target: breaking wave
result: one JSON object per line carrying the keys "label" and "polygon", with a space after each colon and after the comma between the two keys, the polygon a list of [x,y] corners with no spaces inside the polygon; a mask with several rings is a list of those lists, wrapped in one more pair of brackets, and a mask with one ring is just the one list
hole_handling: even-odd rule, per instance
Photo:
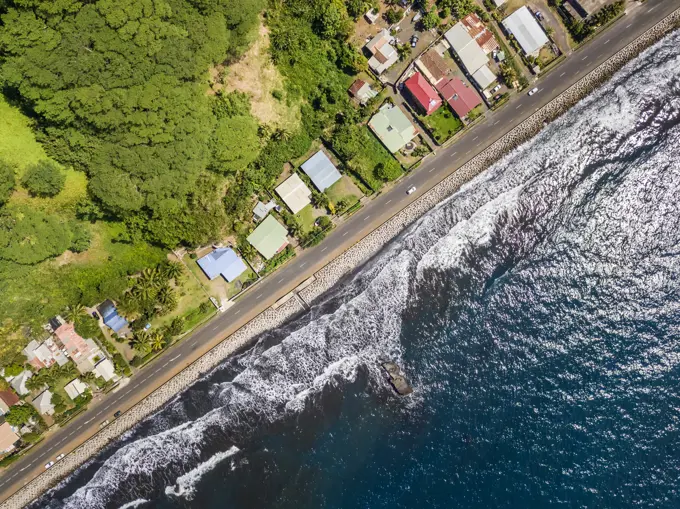
{"label": "breaking wave", "polygon": [[[37,506],[80,508],[134,507],[148,500],[177,497],[190,500],[195,496],[198,482],[228,459],[248,454],[244,444],[304,415],[316,415],[321,400],[329,394],[341,394],[351,385],[368,394],[389,394],[377,363],[388,358],[404,366],[423,394],[432,389],[432,365],[416,371],[403,354],[402,332],[425,305],[431,310],[464,301],[465,294],[499,283],[507,269],[521,270],[523,260],[545,254],[546,273],[542,277],[560,279],[560,264],[551,265],[545,243],[572,248],[578,243],[579,253],[602,270],[621,273],[620,295],[628,295],[626,270],[619,267],[628,252],[638,271],[665,263],[658,251],[658,238],[676,239],[664,230],[677,227],[676,210],[667,204],[677,200],[677,187],[670,190],[636,185],[651,175],[672,174],[680,183],[680,130],[677,125],[680,108],[680,35],[674,33],[622,69],[610,82],[545,129],[538,137],[513,152],[428,213],[346,283],[303,317],[280,331],[265,334],[251,350],[229,361],[130,433],[38,502]],[[677,354],[660,346],[639,363],[617,366],[641,374],[679,365]],[[659,205],[658,215],[642,227],[619,206],[630,203],[654,199]],[[678,244],[667,244],[668,270],[651,279],[659,291],[665,291],[675,275],[670,253],[677,254]],[[578,225],[578,241],[561,231],[565,224]],[[618,244],[602,237],[604,230],[620,236]],[[632,295],[625,313],[629,318],[636,313]],[[533,283],[530,278],[521,283],[529,288]],[[513,295],[509,293],[507,305],[513,306]],[[605,244],[614,252],[600,249]]]}

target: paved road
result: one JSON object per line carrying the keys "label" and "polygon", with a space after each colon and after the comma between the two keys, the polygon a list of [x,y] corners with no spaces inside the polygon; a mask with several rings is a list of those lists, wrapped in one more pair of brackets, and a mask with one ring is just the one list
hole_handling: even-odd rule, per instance
{"label": "paved road", "polygon": [[[339,225],[322,244],[304,252],[243,296],[235,305],[149,365],[134,377],[126,387],[92,403],[90,409],[74,419],[67,426],[52,433],[31,452],[8,468],[0,478],[0,500],[4,500],[42,471],[45,464],[61,453],[69,452],[97,431],[100,423],[106,419],[111,419],[114,412],[128,409],[209,349],[305,280],[338,255],[343,252],[447,176],[559,94],[595,67],[678,7],[677,0],[648,0],[645,4],[633,10],[607,31],[573,54],[538,83],[539,92],[530,97],[525,94],[518,95],[499,111],[492,113],[454,144],[438,151],[437,155],[397,184],[389,191],[370,201],[349,220]],[[404,193],[412,186],[417,186],[417,192],[411,195]]]}

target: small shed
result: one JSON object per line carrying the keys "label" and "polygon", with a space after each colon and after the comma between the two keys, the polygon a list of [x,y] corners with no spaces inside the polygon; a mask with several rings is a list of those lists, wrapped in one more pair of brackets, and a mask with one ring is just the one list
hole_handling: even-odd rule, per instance
{"label": "small shed", "polygon": [[278,222],[275,218],[270,215],[247,237],[247,241],[266,259],[269,260],[286,247],[288,243],[287,236],[287,231],[285,227]]}
{"label": "small shed", "polygon": [[269,203],[265,204],[259,200],[258,202],[253,210],[253,213],[255,221],[260,221],[264,219],[271,210],[276,208],[276,204],[272,199]]}
{"label": "small shed", "polygon": [[296,214],[306,206],[311,203],[311,192],[302,180],[299,175],[294,174],[276,188],[276,192],[283,200],[292,212]]}
{"label": "small shed", "polygon": [[245,264],[231,248],[218,248],[196,261],[207,277],[212,280],[221,275],[229,282],[232,282],[248,269]]}
{"label": "small shed", "polygon": [[301,168],[310,178],[315,186],[320,192],[324,192],[328,188],[336,182],[341,179],[341,175],[333,163],[323,151],[320,150],[312,156],[312,157],[302,164]]}

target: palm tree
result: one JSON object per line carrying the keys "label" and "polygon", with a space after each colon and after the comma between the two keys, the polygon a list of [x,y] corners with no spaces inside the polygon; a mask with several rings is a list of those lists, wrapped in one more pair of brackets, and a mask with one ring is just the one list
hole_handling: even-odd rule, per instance
{"label": "palm tree", "polygon": [[118,302],[117,309],[126,317],[130,319],[134,319],[139,313],[139,303],[135,297],[132,292],[126,292],[123,296]]}
{"label": "palm tree", "polygon": [[147,268],[142,271],[140,275],[137,279],[137,286],[155,288],[161,285],[163,281],[161,271],[156,267],[151,268]]}
{"label": "palm tree", "polygon": [[168,280],[172,279],[176,280],[184,275],[184,268],[182,264],[175,262],[170,261],[165,264],[163,268],[163,272],[165,276]]}
{"label": "palm tree", "polygon": [[71,323],[76,323],[87,313],[84,306],[79,303],[68,306],[65,314],[66,320]]}
{"label": "palm tree", "polygon": [[74,363],[69,361],[68,363],[58,368],[58,373],[60,377],[74,378],[78,376],[78,372]]}
{"label": "palm tree", "polygon": [[156,297],[159,304],[164,307],[171,306],[176,303],[177,299],[176,300],[176,295],[173,289],[166,285],[160,288],[158,292]]}
{"label": "palm tree", "polygon": [[144,302],[152,301],[155,299],[157,292],[157,288],[148,284],[138,284],[133,287],[131,291],[133,295],[138,302],[140,304]]}
{"label": "palm tree", "polygon": [[273,133],[272,134],[272,139],[275,141],[288,141],[291,137],[291,133],[288,129],[280,127],[276,129],[275,129]]}
{"label": "palm tree", "polygon": [[155,330],[150,337],[150,346],[153,351],[159,351],[163,349],[166,343],[165,337],[160,330]]}
{"label": "palm tree", "polygon": [[149,352],[150,348],[150,337],[149,333],[145,330],[141,330],[136,332],[132,339],[130,343],[131,347],[141,353],[145,354]]}

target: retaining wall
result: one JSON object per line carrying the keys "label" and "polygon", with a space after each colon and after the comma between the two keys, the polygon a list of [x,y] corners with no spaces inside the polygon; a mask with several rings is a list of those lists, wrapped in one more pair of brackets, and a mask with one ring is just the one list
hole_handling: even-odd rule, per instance
{"label": "retaining wall", "polygon": [[[660,39],[680,22],[680,9],[661,21],[512,130],[421,197],[316,273],[314,281],[298,293],[305,301],[311,303],[338,282],[341,278],[373,256],[391,240],[433,207],[509,152],[538,133],[546,122],[553,120],[589,94],[635,56]],[[269,308],[166,383],[48,470],[44,472],[1,504],[0,509],[18,509],[25,506],[89,459],[113,440],[142,420],[157,411],[171,399],[240,348],[246,346],[264,331],[277,327],[304,309],[298,299],[290,299],[276,309]]]}

